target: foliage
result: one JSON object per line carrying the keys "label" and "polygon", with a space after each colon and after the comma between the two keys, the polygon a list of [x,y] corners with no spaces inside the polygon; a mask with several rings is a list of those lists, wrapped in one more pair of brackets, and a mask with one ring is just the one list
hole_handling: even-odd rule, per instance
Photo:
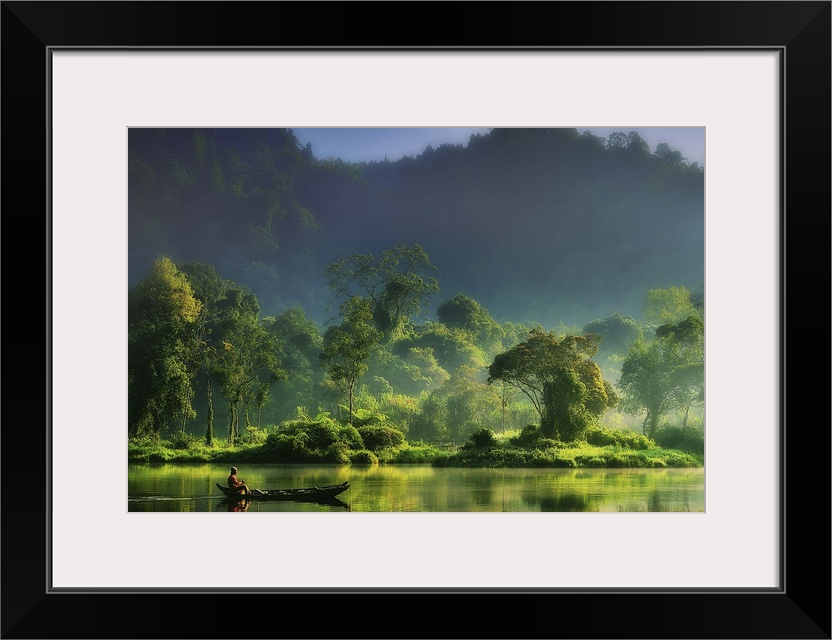
{"label": "foliage", "polygon": [[644,414],[643,433],[649,437],[654,437],[661,418],[674,409],[684,411],[684,425],[686,425],[691,407],[704,403],[704,326],[698,316],[691,316],[679,323],[660,326],[656,331],[656,338],[650,342],[638,340],[630,350],[622,366],[618,386],[624,395],[621,408],[632,415]]}
{"label": "foliage", "polygon": [[446,457],[452,454],[449,451],[441,449],[434,445],[421,441],[405,443],[396,449],[393,456],[389,459],[391,463],[402,464],[430,464],[439,458]]}
{"label": "foliage", "polygon": [[385,448],[395,447],[401,445],[404,441],[404,434],[396,429],[389,427],[377,425],[371,425],[357,428],[366,448],[376,453]]}
{"label": "foliage", "polygon": [[478,345],[482,345],[486,352],[496,352],[500,347],[505,334],[502,328],[478,302],[469,296],[460,293],[442,303],[437,309],[438,321],[450,328],[462,329],[470,333]]}
{"label": "foliage", "polygon": [[274,399],[277,409],[274,415],[276,421],[289,418],[294,407],[298,405],[313,404],[317,402],[316,393],[317,388],[323,381],[324,374],[320,364],[320,356],[323,346],[323,337],[315,323],[307,318],[302,308],[292,307],[275,317],[264,318],[264,323],[269,333],[276,339],[281,366],[286,372],[286,378],[281,385],[281,393]]}
{"label": "foliage", "polygon": [[196,322],[201,310],[201,303],[194,297],[193,290],[187,279],[169,258],[163,257],[157,259],[147,276],[128,292],[128,428],[130,437],[148,433],[161,433],[169,421],[181,416],[184,421],[193,415],[192,363],[196,346]]}
{"label": "foliage", "polygon": [[489,368],[489,382],[502,381],[517,388],[529,398],[540,416],[543,435],[569,441],[575,440],[608,408],[615,406],[618,399],[612,388],[602,377],[599,367],[589,358],[597,352],[598,335],[577,336],[569,335],[560,338],[554,333],[537,328],[530,331],[528,338],[508,351],[496,356]]}
{"label": "foliage", "polygon": [[643,331],[641,325],[631,317],[622,315],[617,312],[606,318],[594,320],[583,326],[583,335],[596,334],[602,337],[599,346],[599,353],[609,356],[615,354],[625,354],[635,341],[643,336]]}
{"label": "foliage", "polygon": [[338,432],[337,440],[351,450],[364,449],[364,443],[359,431],[353,426],[347,425],[341,427]]}
{"label": "foliage", "polygon": [[340,423],[328,417],[324,416],[316,420],[305,419],[301,418],[285,421],[279,425],[276,434],[270,434],[268,439],[272,439],[273,435],[281,436],[302,437],[300,441],[305,448],[313,450],[325,450],[333,444],[340,441],[340,436],[344,433],[348,439],[351,432],[343,432]]}
{"label": "foliage", "polygon": [[677,449],[684,452],[704,455],[704,432],[700,429],[693,427],[684,428],[668,425],[662,425],[656,432],[654,438],[657,444],[663,448],[672,449]]}
{"label": "foliage", "polygon": [[446,439],[448,434],[446,423],[446,415],[447,411],[444,402],[436,395],[431,394],[423,397],[419,410],[413,418],[410,425],[409,434],[411,438],[434,442]]}
{"label": "foliage", "polygon": [[265,400],[267,388],[285,378],[287,374],[280,367],[278,357],[278,345],[259,318],[260,307],[255,295],[243,287],[230,287],[218,305],[221,311],[221,318],[218,329],[216,355],[211,364],[211,375],[227,403],[229,423],[229,441],[233,444],[235,438],[241,436],[240,420],[241,414],[245,416],[245,427],[249,426],[247,408],[249,402],[257,400],[258,395]]}
{"label": "foliage", "polygon": [[471,333],[457,327],[449,327],[440,323],[428,322],[416,329],[412,336],[400,339],[393,347],[393,352],[402,356],[412,348],[430,349],[435,357],[440,367],[449,372],[454,372],[461,367],[484,367],[487,362],[486,354],[482,347],[474,343],[474,339]]}
{"label": "foliage", "polygon": [[332,290],[338,295],[350,299],[363,296],[370,301],[373,320],[377,329],[387,338],[395,338],[401,334],[407,321],[422,311],[432,297],[439,289],[438,282],[435,277],[427,277],[426,273],[435,270],[423,248],[418,243],[410,247],[402,244],[382,252],[381,257],[377,259],[371,254],[357,254],[335,261],[325,270]]}
{"label": "foliage", "polygon": [[350,449],[344,442],[333,442],[326,450],[324,454],[324,459],[331,464],[343,465],[351,463]]}
{"label": "foliage", "polygon": [[657,325],[678,323],[693,315],[697,315],[697,308],[689,290],[684,287],[673,286],[663,289],[652,289],[647,292],[647,301],[644,315],[645,323]]}
{"label": "foliage", "polygon": [[495,446],[497,442],[494,432],[491,429],[483,428],[472,433],[469,439],[473,446],[479,448],[487,448]]}
{"label": "foliage", "polygon": [[240,441],[245,444],[252,444],[256,445],[265,443],[268,436],[268,432],[250,424],[241,435]]}
{"label": "foliage", "polygon": [[637,450],[654,449],[657,445],[656,441],[638,433],[625,429],[610,429],[599,426],[592,426],[587,429],[585,436],[586,440],[590,445],[603,446],[615,445]]}
{"label": "foliage", "polygon": [[178,450],[184,450],[194,448],[200,444],[200,442],[198,438],[191,434],[186,432],[176,432],[166,439],[170,448]]}
{"label": "foliage", "polygon": [[511,438],[510,437],[510,442],[515,445],[521,447],[533,447],[542,436],[540,426],[532,424],[523,428],[519,434]]}
{"label": "foliage", "polygon": [[394,389],[399,393],[417,397],[422,392],[432,390],[449,378],[449,373],[440,367],[430,349],[418,348],[414,347],[406,350],[397,355],[393,354],[388,347],[380,345],[373,350],[367,365],[390,386],[390,392]]}
{"label": "foliage", "polygon": [[372,309],[368,300],[356,297],[350,299],[341,305],[343,322],[327,331],[324,338],[324,348],[320,355],[320,362],[326,369],[329,376],[340,389],[348,394],[350,420],[352,420],[354,395],[358,379],[367,372],[366,360],[371,356],[371,349],[380,339],[381,333],[372,326]]}
{"label": "foliage", "polygon": [[353,451],[350,456],[350,460],[351,464],[373,465],[379,462],[378,456],[373,452],[366,449],[355,451]]}

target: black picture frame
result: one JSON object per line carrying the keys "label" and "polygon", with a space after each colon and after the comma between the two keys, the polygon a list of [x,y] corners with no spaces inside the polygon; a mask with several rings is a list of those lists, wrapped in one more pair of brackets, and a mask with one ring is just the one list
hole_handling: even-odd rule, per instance
{"label": "black picture frame", "polygon": [[[830,2],[395,2],[8,2],[2,2],[2,160],[7,249],[4,259],[5,339],[2,462],[6,470],[2,492],[2,638],[388,638],[392,637],[615,638],[830,638],[830,461],[828,331],[830,255]],[[485,592],[424,590],[282,593],[51,593],[49,587],[50,461],[49,457],[50,395],[50,330],[49,51],[61,47],[98,49],[135,47],[228,48],[269,47],[292,48],[553,48],[779,50],[783,77],[781,143],[781,346],[781,587],[773,590],[602,591],[589,589],[564,592],[519,591]],[[94,469],[79,469],[78,483],[91,492],[100,481]],[[786,394],[790,371],[793,394]]]}

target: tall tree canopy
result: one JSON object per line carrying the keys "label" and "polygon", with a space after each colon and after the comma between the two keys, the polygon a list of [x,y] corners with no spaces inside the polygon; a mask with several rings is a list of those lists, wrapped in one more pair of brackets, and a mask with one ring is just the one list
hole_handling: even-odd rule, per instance
{"label": "tall tree canopy", "polygon": [[700,317],[691,315],[680,323],[660,325],[656,331],[656,338],[650,342],[640,339],[631,348],[622,366],[618,387],[623,392],[622,408],[632,415],[644,414],[643,433],[652,438],[659,427],[659,420],[673,410],[684,411],[683,427],[686,426],[690,408],[704,402],[704,326]]}
{"label": "tall tree canopy", "polygon": [[366,363],[372,353],[372,348],[381,338],[381,332],[373,326],[372,305],[368,299],[357,297],[353,297],[341,304],[343,320],[340,325],[332,327],[325,333],[323,350],[320,356],[320,361],[335,384],[348,395],[350,424],[352,425],[354,410],[354,398],[357,382],[366,372],[368,367]]}
{"label": "tall tree canopy", "polygon": [[220,304],[222,318],[217,355],[212,367],[212,373],[227,404],[229,419],[229,440],[232,444],[235,438],[241,435],[239,414],[243,413],[246,428],[250,425],[248,410],[249,404],[253,399],[258,405],[268,397],[269,387],[286,377],[278,358],[279,344],[259,317],[260,308],[255,296],[243,286],[229,289]]}
{"label": "tall tree canopy", "polygon": [[164,430],[169,420],[180,417],[184,420],[194,413],[191,403],[193,392],[192,386],[194,351],[196,343],[196,322],[201,312],[201,303],[194,297],[193,290],[186,277],[169,258],[160,257],[153,265],[146,277],[128,293],[128,382],[130,390],[128,409],[128,428],[131,436],[158,435]]}
{"label": "tall tree canopy", "polygon": [[509,350],[496,356],[489,368],[489,382],[502,381],[519,389],[530,399],[541,418],[541,430],[544,436],[569,441],[577,439],[604,411],[617,403],[617,397],[609,383],[603,380],[599,367],[590,359],[597,351],[599,335],[574,336],[570,335],[560,338],[554,333],[537,328],[531,330],[527,339]]}
{"label": "tall tree canopy", "polygon": [[336,261],[327,268],[326,272],[331,288],[337,295],[348,299],[364,295],[371,305],[373,319],[377,328],[388,338],[394,338],[400,335],[405,323],[424,309],[439,288],[437,278],[426,275],[436,269],[420,244],[409,246],[402,244],[386,251],[378,258],[370,254],[357,254]]}

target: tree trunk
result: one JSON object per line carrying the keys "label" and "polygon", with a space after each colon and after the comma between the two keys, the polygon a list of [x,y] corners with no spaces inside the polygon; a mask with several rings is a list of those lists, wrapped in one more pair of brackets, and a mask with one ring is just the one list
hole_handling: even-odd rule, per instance
{"label": "tree trunk", "polygon": [[242,399],[238,397],[238,398],[235,404],[235,425],[234,423],[235,438],[240,436],[240,407],[242,403]]}
{"label": "tree trunk", "polygon": [[647,414],[649,418],[648,437],[653,438],[657,428],[659,414],[651,412]]}
{"label": "tree trunk", "polygon": [[207,421],[206,444],[211,447],[213,446],[214,435],[213,426],[214,414],[212,402],[212,387],[210,378],[206,381],[207,391],[207,403],[208,407],[207,412]]}
{"label": "tree trunk", "polygon": [[234,445],[234,441],[236,416],[237,411],[235,402],[228,402],[229,414],[229,444]]}
{"label": "tree trunk", "polygon": [[555,408],[556,404],[555,391],[555,385],[550,383],[544,383],[542,396],[541,431],[542,435],[546,438],[553,439],[557,438],[557,428],[555,416]]}

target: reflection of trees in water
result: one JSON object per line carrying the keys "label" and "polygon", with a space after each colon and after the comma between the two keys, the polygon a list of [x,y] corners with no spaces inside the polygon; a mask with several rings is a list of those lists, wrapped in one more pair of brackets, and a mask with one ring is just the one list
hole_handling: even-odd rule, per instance
{"label": "reflection of trees in water", "polygon": [[651,512],[692,512],[690,491],[684,487],[681,491],[681,496],[669,494],[666,489],[656,489],[650,492],[647,498],[647,510]]}
{"label": "reflection of trees in water", "polygon": [[543,512],[583,512],[597,510],[592,506],[592,501],[581,495],[574,493],[568,493],[557,496],[550,496],[539,499],[540,509]]}
{"label": "reflection of trees in water", "polygon": [[647,499],[648,507],[648,511],[655,512],[662,511],[662,503],[661,492],[658,490],[654,490],[649,492]]}

